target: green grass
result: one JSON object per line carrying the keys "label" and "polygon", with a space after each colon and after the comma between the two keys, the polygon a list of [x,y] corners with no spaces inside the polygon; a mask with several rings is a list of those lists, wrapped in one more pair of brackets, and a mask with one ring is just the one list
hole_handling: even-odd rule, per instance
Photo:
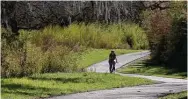
{"label": "green grass", "polygon": [[157,65],[148,64],[146,61],[147,61],[147,59],[145,60],[140,60],[128,66],[120,68],[119,70],[118,68],[118,72],[130,74],[135,74],[148,75],[159,76],[163,77],[176,78],[186,79],[187,77],[187,72],[180,72],[174,69],[171,69],[167,68]]}
{"label": "green grass", "polygon": [[[81,56],[81,60],[79,60],[79,67],[81,68],[85,68],[95,63],[102,61],[106,59],[108,59],[109,55],[109,54],[111,51],[111,49],[92,49],[85,51]],[[120,49],[116,49],[114,50],[117,55],[125,54],[130,53],[142,51],[144,50],[134,50]]]}
{"label": "green grass", "polygon": [[129,86],[133,86],[147,84],[151,84],[154,82],[153,81],[142,78],[131,77],[121,76],[116,74],[98,73],[49,73],[45,74],[40,74],[22,78],[2,78],[1,81],[1,85],[2,99],[22,99],[37,98],[53,96],[58,95],[62,95],[74,93],[90,91],[94,90],[105,89],[116,88]]}
{"label": "green grass", "polygon": [[166,96],[158,98],[160,99],[187,99],[187,91],[183,91],[183,92],[171,94],[170,94]]}

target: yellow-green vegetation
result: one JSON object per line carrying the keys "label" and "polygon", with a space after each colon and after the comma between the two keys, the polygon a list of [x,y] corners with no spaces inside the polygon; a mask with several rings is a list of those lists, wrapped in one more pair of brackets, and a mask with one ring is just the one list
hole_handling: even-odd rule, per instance
{"label": "yellow-green vegetation", "polygon": [[[90,49],[88,50],[87,50],[81,54],[81,57],[79,61],[78,59],[79,68],[84,68],[89,66],[95,63],[102,61],[106,59],[108,59],[109,55],[109,54],[111,51],[111,49]],[[114,49],[115,53],[118,55],[130,53],[142,51],[144,50],[134,50],[118,49]]]}
{"label": "yellow-green vegetation", "polygon": [[130,74],[137,74],[148,75],[159,76],[164,77],[175,78],[179,78],[186,79],[187,77],[187,72],[181,72],[174,69],[165,68],[165,67],[157,65],[154,65],[148,62],[147,58],[146,60],[140,60],[128,66],[120,68],[119,70],[118,68],[118,72]]}
{"label": "yellow-green vegetation", "polygon": [[151,84],[154,82],[148,79],[132,77],[121,76],[116,74],[98,73],[48,73],[46,74],[38,74],[27,77],[21,78],[2,78],[1,81],[1,92],[2,99],[26,99],[33,98],[46,97],[58,95],[63,95],[73,93],[83,92],[95,90],[104,89],[116,88],[129,86],[133,86],[147,84]]}
{"label": "yellow-green vegetation", "polygon": [[[147,36],[146,35],[144,30],[137,25],[132,23],[126,24],[125,23],[119,24],[112,24],[108,25],[96,23],[91,23],[86,25],[85,23],[81,23],[77,24],[78,23],[73,23],[67,27],[63,28],[59,26],[48,26],[42,30],[36,31],[27,31],[21,30],[20,33],[25,37],[27,37],[27,39],[31,39],[32,42],[38,45],[50,44],[65,45],[71,47],[75,46],[76,45],[80,45],[95,48],[130,48],[130,43],[132,44],[132,48],[135,49],[144,49],[148,48]],[[129,42],[126,41],[130,40],[129,41]]]}
{"label": "yellow-green vegetation", "polygon": [[[137,25],[132,23],[123,24],[110,24],[108,25],[96,23],[87,24],[83,23],[73,23],[67,27],[53,26],[48,26],[43,29],[39,30],[20,30],[18,36],[16,36],[9,30],[2,28],[2,57],[1,61],[2,71],[1,73],[3,77],[10,77],[27,76],[36,73],[59,72],[69,72],[80,71],[80,68],[86,67],[94,63],[108,58],[108,54],[111,50],[105,51],[101,50],[100,54],[97,53],[99,51],[95,51],[88,55],[84,55],[84,53],[87,53],[91,48],[96,49],[102,49],[100,48],[109,49],[115,49],[119,48],[132,49],[146,49],[148,46],[147,38],[144,30]],[[84,62],[80,59],[86,58],[89,60],[86,62]],[[94,56],[92,56],[92,53],[97,54]],[[106,54],[101,54],[103,52]]]}
{"label": "yellow-green vegetation", "polygon": [[171,94],[170,94],[166,96],[158,98],[160,99],[187,99],[187,91],[183,91],[183,92]]}

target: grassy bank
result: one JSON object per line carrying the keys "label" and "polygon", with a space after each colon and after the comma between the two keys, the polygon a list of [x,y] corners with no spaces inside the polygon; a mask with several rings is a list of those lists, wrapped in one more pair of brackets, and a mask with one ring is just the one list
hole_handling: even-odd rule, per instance
{"label": "grassy bank", "polygon": [[157,76],[165,77],[174,78],[179,78],[186,79],[187,77],[187,72],[180,72],[175,69],[171,69],[163,67],[164,66],[154,65],[152,64],[147,61],[149,58],[150,57],[146,58],[148,59],[140,60],[128,66],[120,68],[118,71],[118,72],[132,74],[150,75]]}
{"label": "grassy bank", "polygon": [[187,99],[187,91],[183,91],[183,92],[171,94],[170,94],[166,96],[158,98],[160,99]]}
{"label": "grassy bank", "polygon": [[49,74],[44,74],[34,75],[29,77],[19,78],[2,78],[1,81],[1,85],[2,99],[27,99],[32,98],[47,97],[57,95],[63,95],[67,94],[74,93],[89,91],[103,89],[117,88],[122,87],[129,86],[133,86],[153,83],[153,81],[142,78],[128,77],[126,77],[114,74],[86,73],[47,73]]}

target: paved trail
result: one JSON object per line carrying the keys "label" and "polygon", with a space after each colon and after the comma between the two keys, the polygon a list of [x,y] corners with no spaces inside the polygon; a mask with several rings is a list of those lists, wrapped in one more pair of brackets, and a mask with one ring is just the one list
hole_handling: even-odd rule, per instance
{"label": "paved trail", "polygon": [[[170,78],[157,77],[153,76],[146,76],[134,74],[126,74],[116,73],[123,76],[127,76],[140,77],[149,79],[154,80],[158,82],[157,84],[148,85],[144,85],[131,87],[118,88],[107,90],[101,90],[88,92],[73,94],[64,96],[60,96],[49,98],[50,99],[156,99],[160,96],[171,93],[176,93],[182,91],[187,90],[187,80]],[[143,51],[145,52],[140,52],[129,54],[121,55],[117,57],[118,61],[118,63],[115,68],[119,68],[124,65],[136,59],[146,56],[150,54],[148,51]],[[108,62],[107,60],[93,65],[88,68],[88,71],[93,71],[105,73],[103,72],[109,72],[108,67]]]}

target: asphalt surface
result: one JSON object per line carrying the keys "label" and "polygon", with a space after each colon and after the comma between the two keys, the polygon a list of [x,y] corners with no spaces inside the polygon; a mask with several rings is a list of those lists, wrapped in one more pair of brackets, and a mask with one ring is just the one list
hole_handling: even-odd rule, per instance
{"label": "asphalt surface", "polygon": [[[163,96],[171,93],[175,93],[187,90],[187,80],[182,79],[168,78],[159,77],[153,76],[146,76],[134,74],[125,74],[117,73],[115,74],[119,74],[123,76],[140,77],[149,79],[153,80],[157,82],[156,84],[148,85],[144,85],[131,87],[117,88],[105,90],[101,90],[88,92],[72,94],[63,96],[57,96],[49,98],[47,99],[158,99],[159,96]],[[137,59],[141,58],[150,54],[150,52],[146,51],[142,52],[140,52],[127,54],[121,55],[117,57],[118,61],[118,62],[116,65],[116,69]],[[106,60],[99,63],[93,65],[88,68],[88,71],[104,73],[109,72],[108,68],[109,70],[108,60]]]}
{"label": "asphalt surface", "polygon": [[[139,52],[126,54],[118,56],[117,57],[118,62],[115,67],[116,67],[116,69],[121,67],[122,66],[135,60],[141,58],[150,54],[150,52],[148,51],[142,51],[144,52]],[[109,65],[108,60],[106,60],[92,65],[86,70],[94,72],[99,72],[104,73],[109,72]]]}

